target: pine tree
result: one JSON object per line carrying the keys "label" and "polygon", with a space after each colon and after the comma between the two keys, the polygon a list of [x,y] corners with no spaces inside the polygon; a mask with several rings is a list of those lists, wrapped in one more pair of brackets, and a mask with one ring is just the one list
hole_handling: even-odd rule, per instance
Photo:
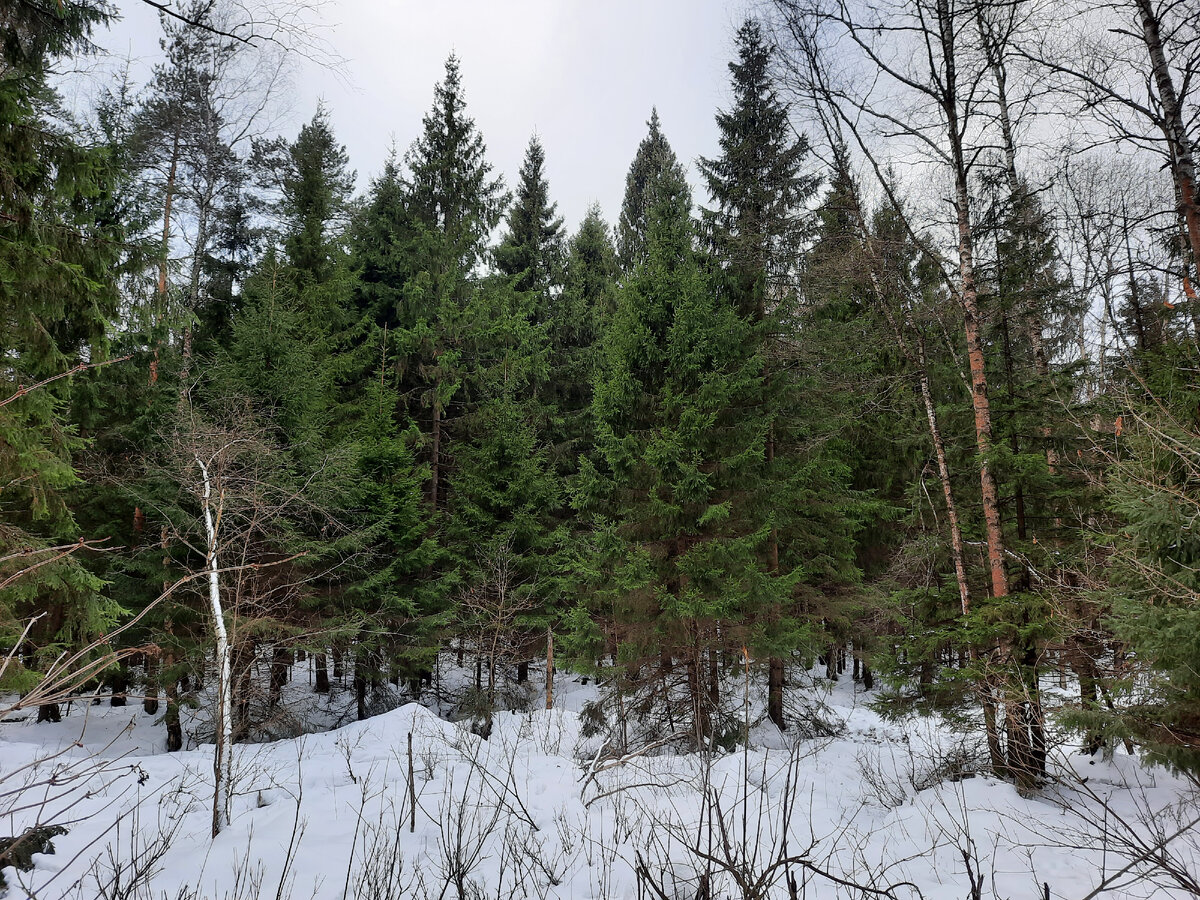
{"label": "pine tree", "polygon": [[[134,134],[139,165],[148,180],[158,186],[162,224],[155,300],[157,321],[190,336],[189,314],[199,309],[202,272],[216,228],[216,211],[223,192],[237,171],[238,163],[225,137],[221,75],[240,51],[234,42],[203,26],[211,20],[212,2],[192,0],[184,13],[187,22],[162,14],[164,59],[154,67],[153,77],[135,117]],[[194,230],[190,259],[184,272],[183,289],[175,291],[175,308],[170,308],[172,237],[190,213]]]}

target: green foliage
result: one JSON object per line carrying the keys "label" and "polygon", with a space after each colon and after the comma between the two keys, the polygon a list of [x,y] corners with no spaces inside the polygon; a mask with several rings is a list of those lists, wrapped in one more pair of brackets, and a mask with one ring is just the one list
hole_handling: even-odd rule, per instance
{"label": "green foliage", "polygon": [[604,517],[597,548],[604,573],[595,593],[595,612],[621,639],[621,658],[642,663],[660,654],[691,658],[696,646],[712,646],[721,621],[725,646],[737,644],[749,624],[768,617],[777,623],[802,569],[797,566],[781,573],[768,572],[763,562],[774,523],[756,493],[763,489],[769,422],[760,400],[764,393],[764,369],[753,323],[741,317],[734,305],[712,290],[693,248],[690,196],[670,168],[645,185],[645,195],[656,199],[646,214],[642,256],[619,290],[617,307],[605,332],[593,403],[597,432],[597,466],[586,466],[579,482],[584,501]]}
{"label": "green foliage", "polygon": [[[1197,360],[1193,345],[1181,342],[1153,360],[1168,369],[1155,377],[1163,384],[1174,382],[1173,388],[1157,395],[1157,404],[1129,394],[1116,454],[1111,458],[1108,498],[1115,521],[1107,540],[1110,553],[1112,624],[1119,638],[1127,642],[1137,663],[1127,673],[1120,710],[1101,725],[1136,739],[1155,757],[1194,771],[1200,763],[1200,600],[1200,541],[1193,526],[1200,511],[1200,426],[1196,413],[1200,387],[1196,383]],[[1143,366],[1150,366],[1152,358],[1143,358]]]}
{"label": "green foliage", "polygon": [[556,215],[556,205],[550,201],[548,184],[544,175],[545,151],[536,135],[530,140],[520,173],[515,199],[509,211],[507,233],[495,250],[496,269],[513,280],[513,288],[520,292],[533,292],[538,295],[540,308],[547,304],[552,290],[561,284],[564,254],[561,218]]}
{"label": "green foliage", "polygon": [[[305,281],[320,283],[330,280],[332,270],[338,263],[337,243],[345,226],[355,174],[348,169],[348,159],[345,149],[337,143],[330,125],[328,110],[320,104],[311,122],[303,126],[295,142],[288,147],[289,164],[282,178],[283,211],[288,223],[283,248],[289,262]],[[311,309],[313,316],[327,315],[337,309]]]}
{"label": "green foliage", "polygon": [[[401,159],[393,153],[361,199],[324,105],[293,139],[259,140],[250,155],[229,128],[221,85],[245,60],[243,46],[203,27],[214,7],[204,0],[179,7],[200,25],[164,18],[163,59],[140,94],[127,75],[100,95],[89,137],[63,111],[49,83],[52,66],[88,51],[90,32],[113,14],[106,3],[16,0],[7,12],[0,91],[0,349],[0,582],[33,565],[0,589],[0,643],[12,643],[26,617],[45,610],[8,688],[33,685],[40,662],[147,608],[173,580],[204,565],[195,456],[211,459],[221,492],[230,620],[244,660],[262,642],[344,650],[358,662],[360,686],[383,674],[423,677],[451,636],[524,668],[551,629],[559,659],[590,672],[615,659],[624,671],[612,684],[667,698],[682,666],[703,736],[728,743],[740,734],[714,709],[731,653],[800,663],[847,648],[889,675],[888,709],[935,708],[971,728],[983,689],[1001,706],[1039,716],[1037,678],[1053,648],[1075,672],[1082,699],[1063,721],[1082,730],[1089,748],[1119,736],[1178,766],[1194,767],[1200,739],[1200,567],[1194,317],[1174,303],[1171,278],[1134,258],[1104,286],[1117,350],[1085,374],[1074,347],[1086,330],[1084,292],[1067,289],[1055,222],[1036,191],[1003,166],[974,182],[976,261],[993,445],[981,460],[953,277],[891,205],[864,214],[845,147],[834,147],[835,172],[824,195],[772,75],[776,50],[754,20],[737,30],[729,106],[717,114],[718,152],[697,165],[712,204],[694,219],[686,174],[653,112],[630,169],[615,230],[592,208],[568,241],[546,178],[546,148],[531,138],[510,203],[467,108],[458,60],[451,55],[417,139]],[[120,673],[170,685],[202,665],[208,622],[198,585],[185,586],[120,638],[163,647],[163,669]],[[985,462],[998,480],[1011,595],[991,598],[979,475]],[[947,493],[956,507],[969,612],[958,589]],[[494,670],[472,701],[495,704]]]}
{"label": "green foliage", "polygon": [[684,170],[662,132],[658,114],[655,108],[648,123],[648,134],[641,142],[626,178],[625,193],[616,233],[617,254],[623,271],[628,273],[645,261],[649,228],[654,208],[688,192]]}
{"label": "green foliage", "polygon": [[739,59],[729,64],[734,100],[732,108],[717,114],[721,155],[713,159],[701,158],[699,168],[716,208],[703,210],[704,232],[744,316],[765,317],[769,300],[794,283],[800,263],[803,243],[812,225],[804,207],[813,194],[820,179],[804,171],[808,148],[807,138],[793,136],[788,107],[778,98],[770,71],[774,49],[764,38],[759,23],[751,18],[740,27],[735,38]]}
{"label": "green foliage", "polygon": [[115,621],[121,607],[100,595],[102,581],[84,567],[77,555],[48,548],[74,540],[78,534],[68,492],[78,483],[72,456],[85,445],[69,414],[73,379],[64,377],[76,365],[101,362],[108,352],[107,327],[117,311],[122,223],[114,219],[112,158],[108,147],[83,145],[76,138],[77,127],[63,111],[47,79],[54,63],[89,49],[92,29],[108,20],[113,11],[101,4],[50,4],[23,0],[7,9],[3,43],[4,78],[0,78],[0,169],[4,174],[0,202],[0,350],[5,360],[0,382],[0,581],[33,564],[36,573],[18,577],[0,591],[0,640],[11,640],[21,631],[19,620],[44,612],[31,635],[31,645],[44,659],[86,640]]}

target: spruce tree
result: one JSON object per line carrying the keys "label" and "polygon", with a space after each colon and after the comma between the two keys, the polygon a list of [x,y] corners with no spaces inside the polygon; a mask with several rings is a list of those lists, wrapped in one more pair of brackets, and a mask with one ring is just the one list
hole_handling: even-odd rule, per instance
{"label": "spruce tree", "polygon": [[[762,363],[757,399],[765,426],[763,468],[746,481],[747,502],[761,522],[771,522],[761,558],[766,571],[779,578],[807,569],[809,626],[823,620],[831,638],[846,642],[845,618],[812,597],[829,598],[857,574],[852,563],[853,500],[847,491],[848,469],[837,459],[838,427],[847,413],[825,399],[809,358],[793,350],[799,307],[796,289],[805,237],[812,231],[812,215],[806,210],[819,179],[805,171],[809,145],[791,131],[788,106],[778,99],[770,70],[773,51],[755,20],[747,20],[737,32],[738,59],[730,64],[733,107],[717,114],[721,155],[700,161],[700,170],[715,206],[702,212],[703,235],[709,256],[711,290],[719,291],[750,330],[745,340]],[[769,612],[778,622],[762,630],[756,649],[768,654],[768,713],[783,728],[783,683],[786,659],[800,642],[804,633],[789,604]],[[814,339],[801,325],[802,345]]]}
{"label": "spruce tree", "polygon": [[393,151],[387,158],[382,172],[371,181],[364,203],[352,223],[350,237],[355,272],[354,303],[355,311],[363,325],[373,324],[394,331],[403,325],[411,327],[417,320],[413,310],[407,309],[404,288],[415,263],[412,255],[415,226],[409,214],[399,163]]}
{"label": "spruce tree", "polygon": [[804,238],[811,230],[811,219],[805,209],[819,180],[804,170],[809,146],[805,137],[795,137],[791,128],[788,107],[778,97],[770,74],[773,47],[765,41],[758,21],[749,19],[739,28],[736,38],[738,59],[730,64],[733,108],[717,113],[721,154],[714,159],[700,158],[699,169],[716,208],[702,211],[705,233],[713,252],[726,274],[743,314],[765,319],[769,307],[794,283]]}
{"label": "spruce tree", "polygon": [[582,496],[601,515],[599,543],[603,557],[592,609],[616,641],[629,672],[658,683],[678,661],[686,667],[687,705],[697,742],[706,743],[714,734],[713,715],[720,651],[748,644],[755,622],[763,626],[786,608],[799,568],[784,575],[768,572],[761,562],[772,530],[770,517],[755,501],[759,479],[764,476],[768,427],[763,408],[763,361],[753,338],[755,328],[728,299],[710,288],[695,251],[689,192],[670,166],[643,187],[653,202],[646,213],[642,253],[619,291],[617,307],[606,330],[593,404],[597,430],[597,464],[585,463],[581,479]]}
{"label": "spruce tree", "polygon": [[514,290],[534,293],[539,299],[537,314],[542,315],[551,293],[562,284],[564,257],[563,222],[556,212],[558,205],[550,201],[548,184],[545,175],[545,151],[535,134],[530,140],[520,172],[514,199],[507,215],[508,230],[494,253],[497,271],[512,279]]}
{"label": "spruce tree", "polygon": [[[524,681],[528,663],[552,619],[561,580],[556,557],[561,543],[562,482],[554,467],[545,427],[550,418],[539,388],[549,380],[547,331],[535,321],[538,294],[516,290],[506,277],[487,278],[472,297],[463,320],[464,378],[461,413],[450,431],[455,445],[455,467],[451,479],[444,544],[455,560],[456,579],[460,586],[460,640],[471,640],[487,662],[487,684],[479,683],[485,713],[492,707],[498,685],[497,663],[503,659],[516,664],[518,681]],[[483,638],[483,634],[501,635],[503,648]]]}
{"label": "spruce tree", "polygon": [[576,473],[579,458],[591,454],[594,432],[590,416],[592,385],[597,365],[600,338],[615,309],[618,268],[609,229],[596,205],[590,209],[569,243],[564,287],[551,298],[548,320],[550,352],[549,396],[554,415],[549,437],[560,472],[568,476]]}
{"label": "spruce tree", "polygon": [[[1118,703],[1107,708],[1085,697],[1079,724],[1106,737],[1134,739],[1153,759],[1193,772],[1200,771],[1200,567],[1200,543],[1194,523],[1200,510],[1200,414],[1200,390],[1195,373],[1200,359],[1194,343],[1181,328],[1164,328],[1166,338],[1156,351],[1126,361],[1138,368],[1137,378],[1126,372],[1130,385],[1114,384],[1102,411],[1111,426],[1097,435],[1097,447],[1116,446],[1104,454],[1106,498],[1112,515],[1104,530],[1111,619],[1121,654],[1115,667]],[[1107,669],[1099,652],[1099,671]]]}
{"label": "spruce tree", "polygon": [[[527,149],[505,235],[493,254],[499,276],[487,279],[472,296],[461,330],[465,356],[462,414],[454,430],[457,451],[451,489],[447,542],[458,561],[467,601],[461,626],[477,640],[490,615],[493,629],[503,627],[508,660],[517,664],[517,681],[525,681],[529,662],[551,622],[562,579],[555,558],[562,542],[563,488],[553,452],[563,415],[556,403],[566,373],[559,370],[554,317],[564,274],[562,223],[551,200],[544,172],[545,152],[535,135]],[[513,598],[522,612],[502,626],[492,606],[498,591]],[[491,707],[497,687],[497,655],[490,652],[485,706]],[[502,571],[509,584],[495,584]]]}
{"label": "spruce tree", "polygon": [[404,159],[409,171],[403,198],[410,220],[408,277],[403,289],[407,316],[400,322],[398,338],[408,357],[408,367],[415,375],[422,429],[426,435],[430,475],[428,497],[431,510],[437,511],[445,504],[446,461],[452,454],[444,423],[456,413],[462,381],[460,366],[460,331],[463,314],[486,253],[488,237],[499,222],[507,200],[501,179],[492,177],[483,138],[467,113],[458,58],[451,54],[446,63],[444,80],[435,87],[434,105],[423,120],[423,131]]}
{"label": "spruce tree", "polygon": [[[419,530],[407,499],[413,477],[379,483],[372,502],[404,513],[376,537],[374,547],[403,557],[390,569],[404,580],[371,579],[355,591],[399,599],[407,621],[401,628],[401,668],[410,675],[428,665],[443,629],[453,625],[452,607],[480,545],[479,535],[466,525],[456,531],[454,478],[460,487],[475,483],[470,473],[476,466],[458,460],[459,449],[468,458],[484,439],[466,424],[478,421],[479,372],[487,367],[476,354],[498,350],[475,340],[490,320],[481,287],[488,238],[499,222],[506,200],[500,179],[492,177],[483,140],[466,110],[458,58],[450,56],[421,135],[406,154],[403,169],[392,157],[373,184],[351,234],[358,285],[354,298],[359,318],[353,342],[359,359],[355,382],[375,408],[364,420],[383,430],[385,417],[391,420],[389,444],[413,476],[424,477],[424,501]],[[376,465],[371,471],[380,479],[385,473]],[[367,373],[381,386],[376,393]],[[501,293],[514,294],[509,285]]]}
{"label": "spruce tree", "polygon": [[627,274],[645,260],[647,235],[651,212],[657,204],[687,190],[686,174],[662,132],[658,114],[655,108],[648,123],[648,134],[641,142],[626,178],[625,192],[616,235],[617,253],[622,268]]}
{"label": "spruce tree", "polygon": [[321,103],[310,122],[302,127],[296,139],[288,148],[288,166],[282,177],[283,210],[288,225],[282,246],[290,266],[309,282],[325,282],[336,265],[335,253],[340,249],[339,240],[347,225],[349,206],[355,175],[350,169],[345,148],[337,142],[331,127],[327,108]]}
{"label": "spruce tree", "polygon": [[[8,7],[0,54],[5,76],[0,81],[0,170],[5,173],[0,197],[5,215],[0,216],[0,350],[6,359],[0,381],[0,544],[9,552],[26,549],[45,564],[0,591],[0,634],[11,644],[21,633],[20,621],[34,613],[43,613],[24,649],[32,666],[57,656],[60,650],[90,639],[114,622],[120,607],[100,596],[100,581],[83,567],[76,555],[47,551],[47,547],[76,540],[76,523],[67,502],[67,490],[78,483],[71,455],[82,443],[66,418],[73,380],[65,377],[75,365],[102,362],[108,350],[107,331],[116,316],[118,297],[116,286],[124,235],[121,223],[111,220],[112,160],[105,148],[84,146],[75,138],[78,128],[63,111],[49,81],[52,65],[89,51],[91,31],[109,20],[106,6],[19,2]],[[0,562],[0,579],[29,564],[29,556]],[[58,717],[56,706],[41,708],[38,719]]]}

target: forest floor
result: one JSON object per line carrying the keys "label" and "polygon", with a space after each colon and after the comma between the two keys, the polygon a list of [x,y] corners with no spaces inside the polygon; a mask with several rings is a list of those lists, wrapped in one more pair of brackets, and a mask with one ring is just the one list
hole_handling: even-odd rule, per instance
{"label": "forest floor", "polygon": [[[954,726],[927,716],[890,723],[867,706],[868,694],[846,676],[833,684],[815,675],[789,691],[789,712],[806,725],[781,733],[748,704],[751,746],[700,755],[663,748],[617,755],[598,736],[584,737],[585,704],[597,697],[596,685],[563,673],[556,678],[556,709],[497,713],[488,741],[415,702],[353,723],[353,692],[338,683],[329,697],[313,695],[300,662],[284,697],[298,719],[314,720],[332,730],[235,747],[231,827],[211,839],[213,747],[204,743],[167,755],[162,720],[132,701],[124,708],[75,702],[59,724],[35,724],[32,717],[0,723],[0,839],[39,820],[65,824],[51,854],[35,854],[31,871],[4,870],[9,897],[249,900],[260,898],[564,898],[923,897],[932,900],[1086,898],[1103,885],[1105,898],[1184,897],[1186,879],[1200,877],[1200,830],[1186,827],[1199,816],[1196,794],[1185,780],[1117,751],[1111,759],[1088,757],[1064,743],[1052,756],[1052,780],[1026,797],[1010,784],[974,771],[978,752]],[[204,719],[193,710],[188,728],[202,737]],[[409,734],[416,808],[410,804]]]}

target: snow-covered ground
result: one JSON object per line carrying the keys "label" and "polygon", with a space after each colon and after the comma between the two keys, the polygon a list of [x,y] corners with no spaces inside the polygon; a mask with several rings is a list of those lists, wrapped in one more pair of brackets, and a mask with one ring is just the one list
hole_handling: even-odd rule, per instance
{"label": "snow-covered ground", "polygon": [[[211,839],[212,746],[165,754],[163,725],[139,706],[75,705],[59,724],[33,724],[33,717],[0,724],[0,836],[17,833],[38,818],[68,827],[30,872],[5,869],[9,898],[118,897],[152,900],[274,898],[616,898],[835,897],[1015,898],[1085,898],[1104,881],[1108,897],[1187,897],[1167,869],[1200,874],[1200,836],[1183,826],[1200,814],[1184,780],[1120,754],[1108,761],[1064,753],[1056,757],[1057,782],[1027,798],[1007,783],[969,772],[973,747],[929,718],[891,725],[872,712],[848,676],[831,687],[820,678],[788,699],[794,708],[823,701],[826,736],[798,737],[757,721],[750,748],[704,755],[655,750],[618,757],[597,737],[583,738],[581,710],[597,689],[570,675],[558,676],[555,709],[497,714],[489,741],[415,703],[319,734],[235,747],[233,826]],[[290,697],[330,724],[349,718],[351,692],[312,700],[303,676],[289,686]],[[1166,856],[1152,854],[1156,833],[1169,838]],[[409,787],[409,735],[416,814]]]}

